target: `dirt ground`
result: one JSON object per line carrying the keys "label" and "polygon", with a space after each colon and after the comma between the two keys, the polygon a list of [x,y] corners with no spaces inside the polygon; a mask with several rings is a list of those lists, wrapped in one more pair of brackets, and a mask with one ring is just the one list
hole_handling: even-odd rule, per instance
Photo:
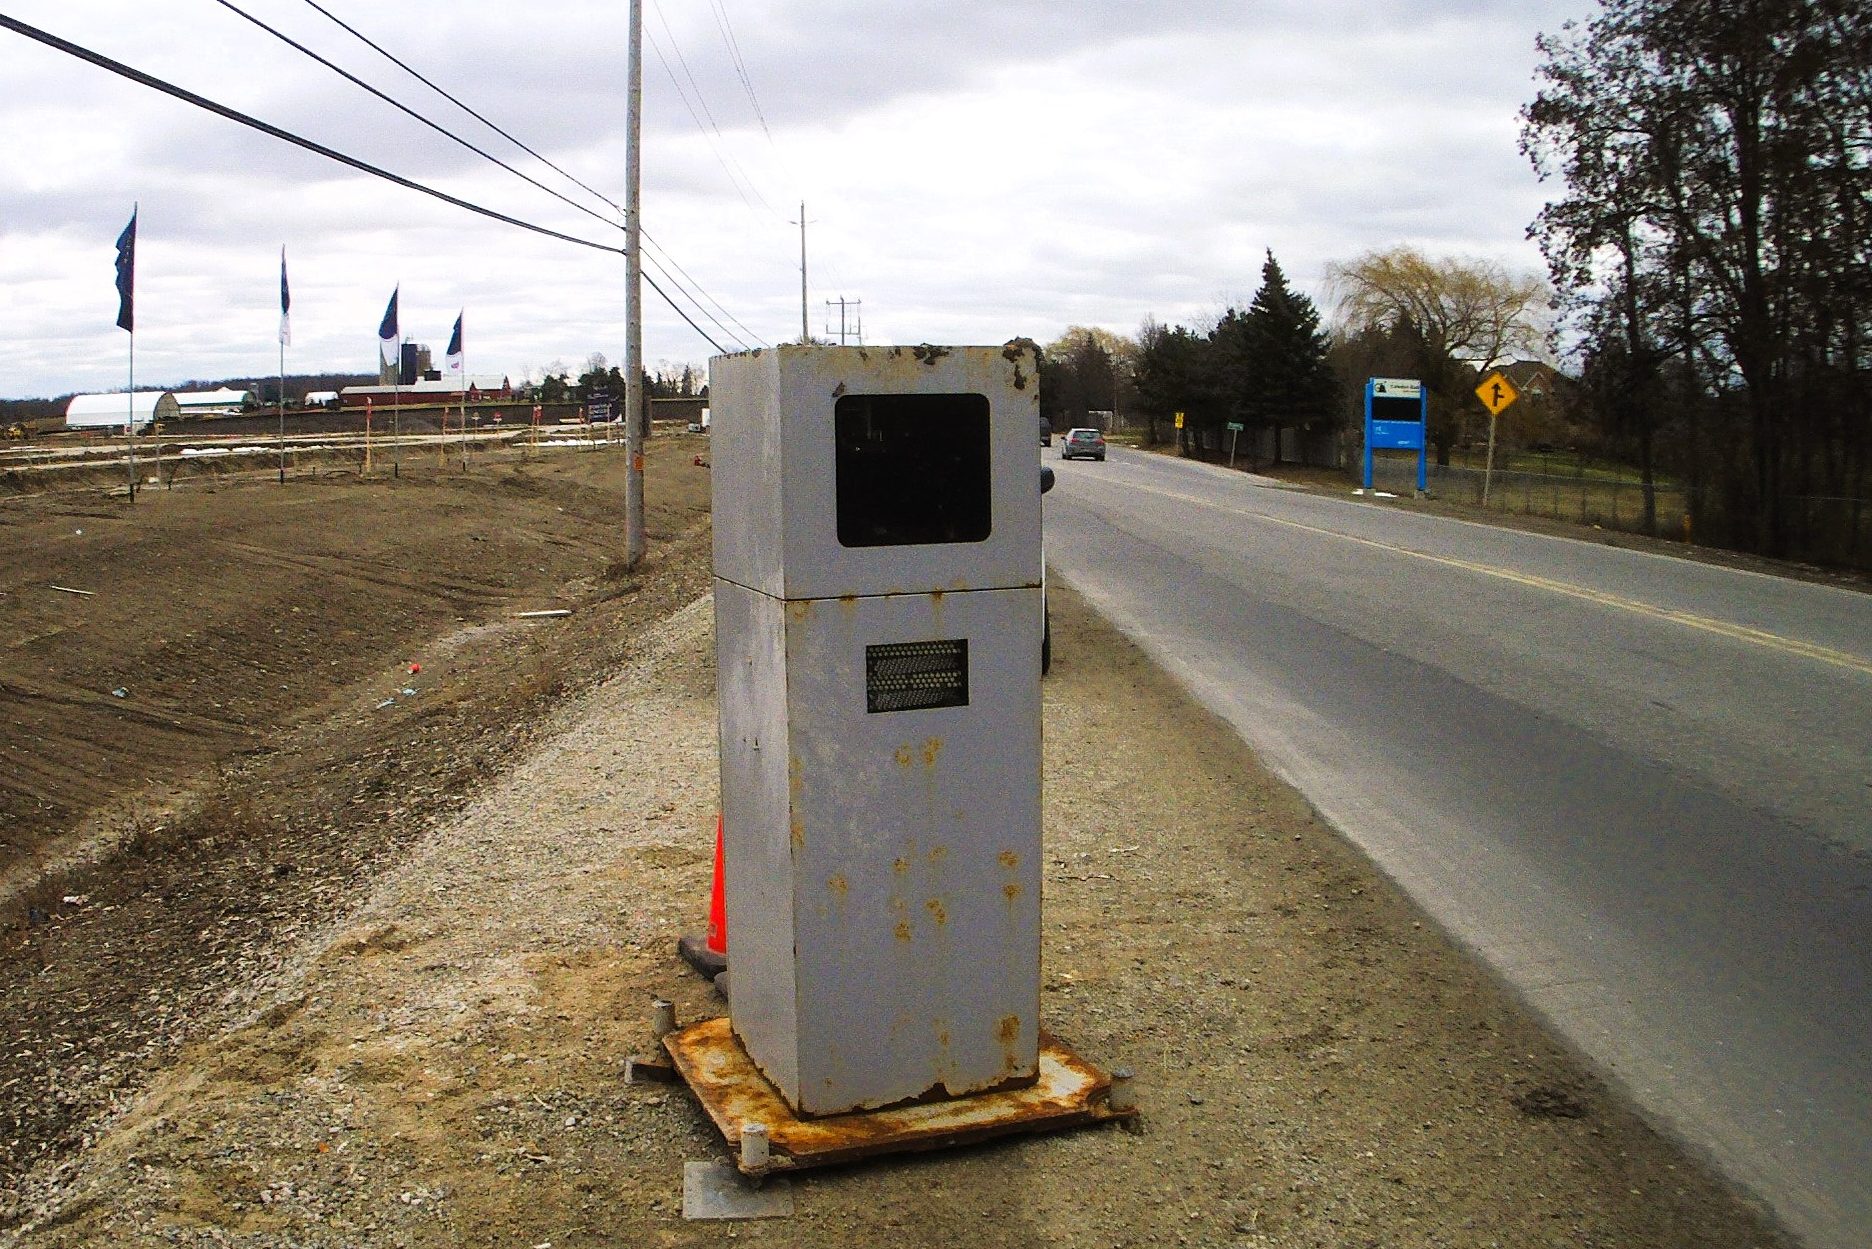
{"label": "dirt ground", "polygon": [[[193,796],[118,829],[120,845],[0,935],[1,1244],[698,1245],[743,1240],[780,1245],[1783,1246],[1761,1214],[1641,1122],[1210,717],[1064,587],[1054,589],[1055,670],[1046,683],[1045,1026],[1090,1059],[1136,1068],[1144,1117],[1135,1132],[1112,1126],[833,1169],[790,1180],[791,1216],[743,1224],[683,1220],[683,1162],[725,1156],[719,1138],[683,1088],[623,1081],[625,1058],[649,1051],[648,1002],[671,996],[685,1021],[719,1011],[719,998],[673,958],[674,937],[703,921],[717,798],[704,474],[677,437],[652,449],[653,559],[635,580],[610,574],[617,456],[476,475],[471,485],[332,482],[333,499],[286,518],[257,486],[214,494],[167,541],[202,544],[213,557],[166,565],[118,506],[117,569],[158,569],[151,588],[241,558],[158,631],[124,608],[122,635],[215,636],[215,691],[237,727],[199,748],[211,778],[177,760],[176,725],[150,724],[144,763],[88,790],[36,778],[32,796],[67,813],[146,784]],[[103,679],[99,720],[58,740],[117,749],[112,686],[199,700],[203,674],[152,645],[139,652],[170,685],[128,666],[93,676],[71,658],[53,692],[80,710]],[[101,588],[79,563],[6,569],[4,619],[39,580]],[[356,542],[376,551],[372,582],[357,593],[309,551]],[[488,540],[453,564],[427,536],[448,501]],[[371,588],[397,604],[351,635],[338,625]],[[284,654],[263,645],[296,606],[315,617]],[[30,518],[45,544],[96,520]],[[564,604],[577,614],[541,625],[513,621],[515,611]],[[35,672],[13,649],[5,667],[7,724],[15,723],[15,671]]]}
{"label": "dirt ground", "polygon": [[[572,451],[441,474],[414,460],[398,478],[336,472],[277,483],[266,474],[139,497],[68,494],[0,500],[0,1188],[24,1169],[81,1141],[83,1126],[210,1020],[253,973],[282,957],[299,930],[353,904],[374,874],[523,749],[535,717],[628,656],[632,629],[706,590],[707,470],[692,464],[705,439],[653,439],[646,512],[652,554],[640,578],[622,575],[621,453]],[[565,618],[517,619],[519,611],[572,609]]]}

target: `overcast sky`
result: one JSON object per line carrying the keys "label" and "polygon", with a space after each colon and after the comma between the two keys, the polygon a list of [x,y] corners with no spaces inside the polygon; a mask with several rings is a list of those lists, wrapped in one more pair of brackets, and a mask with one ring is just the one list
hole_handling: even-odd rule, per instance
{"label": "overcast sky", "polygon": [[[796,339],[800,331],[798,201],[807,201],[811,330],[838,329],[827,299],[861,300],[865,342],[998,343],[1022,334],[1046,342],[1076,322],[1133,334],[1145,318],[1196,325],[1251,297],[1270,246],[1296,284],[1318,298],[1323,265],[1396,243],[1542,268],[1524,231],[1546,196],[1517,148],[1518,110],[1531,94],[1535,35],[1591,14],[1590,0],[1310,0],[953,0],[935,5],[853,0],[646,0],[644,222],[656,245],[645,255],[688,273],[727,330],[688,310],[726,348]],[[513,375],[623,355],[623,258],[536,236],[349,170],[0,29],[0,397],[123,387],[129,336],[115,327],[114,240],[139,202],[136,369],[139,386],[273,371],[277,366],[277,271],[286,247],[294,301],[289,372],[374,369],[378,319],[399,282],[404,335],[442,351],[457,311],[465,308],[468,370]],[[528,221],[619,247],[623,236],[410,120],[212,0],[4,0],[5,14],[388,170]],[[321,4],[584,182],[623,201],[626,3],[565,0],[320,0]],[[233,0],[417,111],[603,213],[608,209],[396,69],[302,0]],[[646,289],[645,361],[702,363],[716,350]]]}

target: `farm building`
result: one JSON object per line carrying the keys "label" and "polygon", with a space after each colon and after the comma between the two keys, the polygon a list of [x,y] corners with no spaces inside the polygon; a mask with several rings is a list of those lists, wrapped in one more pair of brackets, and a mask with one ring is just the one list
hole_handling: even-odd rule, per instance
{"label": "farm building", "polygon": [[172,421],[178,418],[180,411],[174,394],[166,391],[147,391],[132,395],[123,393],[78,395],[73,397],[66,410],[65,423],[67,429],[94,429],[123,428],[132,415],[138,428],[146,428],[153,422]]}
{"label": "farm building", "polygon": [[337,391],[326,390],[309,392],[305,396],[303,402],[304,407],[321,407],[328,408],[338,406],[339,396]]}
{"label": "farm building", "polygon": [[175,393],[175,400],[180,412],[186,416],[203,416],[236,415],[255,403],[254,391],[223,388],[212,391]]}
{"label": "farm building", "polygon": [[[367,400],[381,408],[396,402],[409,406],[459,403],[463,400],[464,382],[459,378],[419,379],[400,388],[386,385],[345,387],[340,393],[341,405],[347,408],[363,408]],[[468,402],[501,402],[513,399],[512,389],[506,376],[491,375],[474,375],[466,380]]]}

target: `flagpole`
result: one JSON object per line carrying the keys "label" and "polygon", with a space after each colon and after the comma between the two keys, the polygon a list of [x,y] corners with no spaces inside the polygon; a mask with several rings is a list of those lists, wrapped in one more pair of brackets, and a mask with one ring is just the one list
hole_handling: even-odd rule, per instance
{"label": "flagpole", "polygon": [[[126,436],[128,476],[128,494],[130,502],[134,504],[136,497],[135,434],[134,422],[135,412],[134,361],[135,322],[134,311],[134,246],[135,240],[133,232],[131,242],[132,252],[132,266],[130,272],[130,286],[132,301],[129,331],[130,336],[129,355]],[[133,202],[132,227],[133,231],[139,217],[140,203]]]}
{"label": "flagpole", "polygon": [[130,333],[127,417],[126,428],[129,501],[134,504],[136,497],[135,432],[134,426],[135,406],[134,367],[134,344],[135,332],[133,327]]}
{"label": "flagpole", "polygon": [[289,302],[286,275],[285,250],[282,246],[281,281],[281,322],[279,336],[279,374],[278,409],[279,431],[279,484],[284,485],[286,476],[286,455],[284,433],[284,350],[289,332],[288,328]]}
{"label": "flagpole", "polygon": [[393,477],[400,477],[400,381],[403,340],[400,329],[400,309],[399,312],[396,357],[393,376]]}
{"label": "flagpole", "polygon": [[138,205],[134,203],[132,217],[116,242],[116,285],[119,297],[119,308],[116,325],[130,334],[128,357],[128,381],[126,397],[126,422],[125,427],[128,500],[134,505],[136,493],[135,440],[134,295],[135,246],[138,218]]}
{"label": "flagpole", "polygon": [[[446,470],[447,431],[446,426],[447,409],[446,391],[444,391],[442,397],[438,446],[438,471]],[[462,405],[461,418],[465,439],[466,416],[465,403],[465,385],[459,399]],[[443,374],[453,371],[450,366],[448,354],[445,349],[445,356]],[[463,459],[464,470],[466,465],[465,442],[464,440]]]}

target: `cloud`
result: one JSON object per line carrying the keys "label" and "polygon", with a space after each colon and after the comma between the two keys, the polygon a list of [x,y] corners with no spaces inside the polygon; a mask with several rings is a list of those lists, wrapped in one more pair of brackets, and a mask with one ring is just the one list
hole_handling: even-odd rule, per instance
{"label": "cloud", "polygon": [[[1131,332],[1146,315],[1191,324],[1253,291],[1268,246],[1304,290],[1331,260],[1397,242],[1538,266],[1524,233],[1542,195],[1516,145],[1517,109],[1530,94],[1534,36],[1586,8],[1585,3],[1242,3],[1238,0],[961,0],[936,9],[845,0],[647,0],[645,218],[659,248],[733,314],[690,312],[720,342],[790,339],[799,332],[798,201],[807,201],[811,324],[826,325],[826,297],[860,298],[869,341],[1000,341],[1019,332],[1046,340],[1073,322]],[[146,214],[139,277],[138,374],[156,380],[272,370],[278,247],[293,255],[295,338],[288,369],[370,369],[382,301],[402,281],[407,322],[428,340],[443,340],[457,308],[469,308],[470,358],[500,371],[623,351],[623,261],[518,232],[341,168],[7,34],[0,34],[0,143],[11,163],[0,197],[0,395],[117,385],[125,337],[115,329],[110,246],[135,200]],[[583,237],[621,244],[621,235],[434,135],[211,2],[159,7],[125,0],[14,0],[8,12],[286,128],[472,201]],[[412,0],[390,11],[349,0],[322,1],[593,188],[623,199],[624,6]],[[301,5],[242,0],[242,6],[575,199],[591,199]],[[699,361],[714,349],[647,293],[646,356]],[[666,264],[659,283],[688,282]]]}

